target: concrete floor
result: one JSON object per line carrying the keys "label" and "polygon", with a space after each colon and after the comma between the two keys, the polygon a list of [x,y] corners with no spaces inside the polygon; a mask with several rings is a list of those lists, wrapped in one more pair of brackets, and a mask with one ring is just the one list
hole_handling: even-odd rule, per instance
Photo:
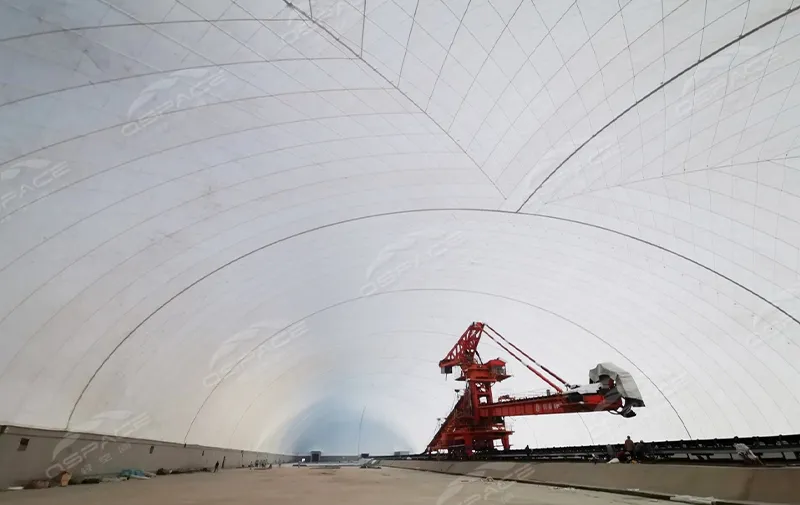
{"label": "concrete floor", "polygon": [[658,501],[625,496],[506,482],[484,482],[473,478],[387,468],[367,470],[358,468],[320,469],[286,467],[279,469],[253,471],[245,469],[222,471],[216,474],[203,473],[159,477],[146,481],[132,481],[40,490],[0,492],[0,504],[94,505],[99,504],[129,505],[151,503],[160,505],[263,504],[321,505],[345,503],[349,505],[474,505],[596,505],[617,504],[641,505]]}

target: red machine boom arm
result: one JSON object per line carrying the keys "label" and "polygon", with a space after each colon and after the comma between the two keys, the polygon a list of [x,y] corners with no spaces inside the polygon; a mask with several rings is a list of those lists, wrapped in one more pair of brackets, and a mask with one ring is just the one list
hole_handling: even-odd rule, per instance
{"label": "red machine boom arm", "polygon": [[477,353],[477,347],[483,333],[484,323],[474,323],[469,326],[446,356],[438,363],[441,369],[449,368],[456,366],[466,366],[475,362],[475,357],[480,357]]}
{"label": "red machine boom arm", "polygon": [[[438,363],[443,374],[449,374],[456,365],[460,368],[460,375],[457,380],[466,382],[464,393],[438,429],[428,446],[427,452],[447,450],[449,456],[471,457],[475,451],[482,452],[494,450],[494,440],[500,440],[505,450],[510,448],[509,437],[513,432],[506,428],[504,417],[513,416],[594,412],[609,412],[619,414],[626,418],[636,416],[630,408],[644,405],[640,398],[624,397],[611,375],[601,375],[588,386],[571,386],[553,372],[536,361],[485,323],[475,322],[469,326],[446,356]],[[520,398],[502,397],[496,402],[492,394],[492,385],[508,378],[504,361],[498,358],[482,364],[477,348],[482,335],[486,335],[555,390],[539,397]],[[541,370],[538,370],[521,359],[509,347],[526,358]],[[635,388],[631,378],[627,378],[629,387]]]}

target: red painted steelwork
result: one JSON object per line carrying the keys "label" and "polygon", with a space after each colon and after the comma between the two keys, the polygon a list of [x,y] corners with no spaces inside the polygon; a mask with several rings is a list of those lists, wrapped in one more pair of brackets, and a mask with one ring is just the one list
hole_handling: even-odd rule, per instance
{"label": "red painted steelwork", "polygon": [[[449,457],[468,458],[477,452],[489,452],[495,450],[495,441],[500,441],[504,451],[510,448],[509,437],[513,432],[506,427],[504,417],[513,416],[555,414],[607,411],[619,411],[623,406],[623,401],[618,394],[614,394],[613,381],[607,386],[596,385],[596,393],[580,393],[548,369],[538,363],[488,325],[480,322],[473,322],[462,335],[446,356],[438,363],[443,374],[453,373],[453,367],[459,367],[460,373],[456,380],[465,382],[465,390],[428,445],[426,453],[447,451]],[[552,387],[555,392],[546,396],[529,398],[513,398],[505,395],[496,401],[493,397],[491,386],[510,377],[506,370],[506,362],[498,358],[483,363],[477,349],[483,334],[493,339],[498,345]],[[500,341],[506,343],[541,369],[541,371],[526,363]],[[554,381],[560,382],[567,391],[556,385]]]}

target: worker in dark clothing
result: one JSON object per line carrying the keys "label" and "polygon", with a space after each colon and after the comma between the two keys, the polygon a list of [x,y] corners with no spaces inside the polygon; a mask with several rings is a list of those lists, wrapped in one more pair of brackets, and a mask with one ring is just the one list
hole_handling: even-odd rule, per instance
{"label": "worker in dark clothing", "polygon": [[220,464],[218,460],[215,464],[214,469],[214,473],[216,473],[218,471],[219,465]]}
{"label": "worker in dark clothing", "polygon": [[529,459],[531,455],[531,449],[530,451],[529,445],[526,445],[525,449],[526,455]]}
{"label": "worker in dark clothing", "polygon": [[622,449],[617,456],[621,463],[626,463],[632,460],[635,450],[635,445],[630,436],[628,436],[625,441]]}
{"label": "worker in dark clothing", "polygon": [[634,453],[634,458],[635,460],[640,462],[644,460],[645,456],[644,455],[644,443],[641,439],[640,442],[639,442],[635,444]]}
{"label": "worker in dark clothing", "polygon": [[635,445],[630,436],[628,436],[625,441],[624,444],[624,450],[630,453],[633,454],[635,450]]}

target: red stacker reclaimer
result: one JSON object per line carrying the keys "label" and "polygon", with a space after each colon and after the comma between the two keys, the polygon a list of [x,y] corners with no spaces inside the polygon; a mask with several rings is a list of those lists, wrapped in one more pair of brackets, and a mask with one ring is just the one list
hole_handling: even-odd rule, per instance
{"label": "red stacker reclaimer", "polygon": [[[630,418],[636,416],[633,407],[643,407],[644,403],[634,380],[630,374],[610,363],[601,363],[589,372],[589,385],[570,385],[553,372],[536,361],[485,323],[473,322],[438,366],[443,374],[453,373],[453,367],[460,368],[460,374],[456,381],[465,381],[465,388],[449,415],[442,422],[426,450],[427,454],[447,452],[447,457],[453,459],[471,458],[496,451],[495,442],[500,440],[503,450],[510,450],[509,437],[513,432],[506,427],[505,417],[513,416],[598,412],[608,412]],[[483,334],[487,336],[505,351],[544,381],[550,388],[541,395],[517,398],[507,395],[494,399],[492,391],[493,385],[510,377],[506,370],[506,362],[498,358],[482,362],[477,348]],[[531,362],[527,364],[519,355]]]}

